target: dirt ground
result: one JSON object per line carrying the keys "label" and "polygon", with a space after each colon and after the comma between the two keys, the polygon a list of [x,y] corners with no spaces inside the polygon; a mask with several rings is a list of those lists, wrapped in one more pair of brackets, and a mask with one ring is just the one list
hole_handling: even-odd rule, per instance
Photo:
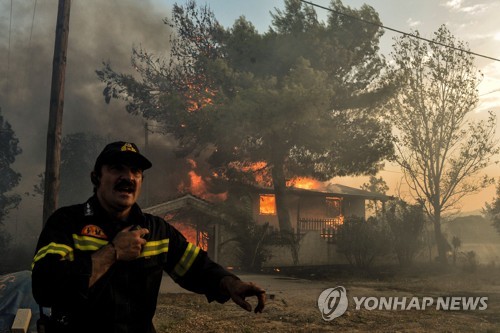
{"label": "dirt ground", "polygon": [[[424,269],[418,269],[411,272],[364,277],[359,274],[347,274],[343,271],[323,269],[319,273],[312,270],[304,272],[284,272],[269,274],[238,274],[243,280],[255,282],[266,289],[267,299],[266,308],[262,314],[249,313],[241,309],[231,302],[225,304],[207,303],[204,296],[184,292],[167,280],[162,287],[155,318],[155,324],[158,332],[311,332],[500,332],[500,267],[480,268],[474,272],[464,272],[459,269],[447,269],[440,272],[429,272]],[[461,296],[488,297],[487,310],[466,310],[444,311],[429,307],[424,310],[368,310],[363,308],[356,310],[352,297],[385,297],[394,296],[411,298]],[[346,287],[349,304],[347,311],[341,316],[330,321],[323,320],[317,304],[318,298],[322,291],[337,286]]]}

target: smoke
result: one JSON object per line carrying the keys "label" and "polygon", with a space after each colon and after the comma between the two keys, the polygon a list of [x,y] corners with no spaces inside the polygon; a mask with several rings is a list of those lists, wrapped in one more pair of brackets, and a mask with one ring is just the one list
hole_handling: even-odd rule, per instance
{"label": "smoke", "polygon": [[[163,19],[171,16],[168,9],[154,6],[151,1],[118,0],[112,1],[84,0],[86,1],[72,1],[71,7],[63,121],[63,136],[77,132],[89,132],[110,138],[136,142],[140,147],[144,147],[144,127],[142,118],[130,115],[125,111],[123,102],[112,100],[110,105],[105,104],[102,92],[104,85],[98,80],[94,70],[102,68],[102,62],[110,61],[114,69],[120,72],[134,73],[130,63],[132,46],[142,47],[163,57],[168,51],[169,26],[163,23]],[[39,182],[38,175],[44,171],[53,56],[58,0],[36,1],[21,0],[17,1],[0,0],[0,107],[5,118],[11,125],[23,151],[17,158],[13,168],[22,174],[21,184],[14,191],[20,193],[32,192],[34,184]],[[23,202],[19,210],[12,214],[10,225],[19,233],[37,234],[42,222],[42,197],[23,196]],[[171,148],[172,143],[163,136],[150,135],[151,152]]]}

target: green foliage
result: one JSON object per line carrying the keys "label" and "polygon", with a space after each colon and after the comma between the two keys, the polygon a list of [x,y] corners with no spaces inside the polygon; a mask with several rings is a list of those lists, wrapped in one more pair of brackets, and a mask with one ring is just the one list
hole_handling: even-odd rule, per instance
{"label": "green foliage", "polygon": [[483,209],[484,214],[485,212],[486,217],[490,219],[491,220],[493,225],[497,230],[500,234],[500,181],[496,186],[496,196],[491,203],[485,203],[485,207]]}
{"label": "green foliage", "polygon": [[[371,175],[368,183],[364,183],[360,188],[366,191],[369,191],[374,193],[385,194],[389,189],[388,185],[382,177],[376,178],[375,176]],[[370,200],[367,204],[367,209],[374,212],[377,217],[382,208],[382,202],[375,200]]]}
{"label": "green foliage", "polygon": [[387,230],[379,220],[375,218],[366,219],[353,217],[345,220],[343,225],[339,229],[336,237],[337,243],[337,252],[343,254],[351,265],[361,269],[367,269],[372,265],[375,258],[387,255],[390,251],[390,237]]}
{"label": "green foliage", "polygon": [[[229,73],[223,80],[233,82],[230,91],[223,90],[225,99],[218,108],[221,114],[215,134],[224,133],[215,137],[218,147],[228,146],[220,152],[223,157],[215,160],[227,169],[231,165],[227,160],[252,162],[266,161],[269,168],[283,168],[285,177],[312,177],[322,180],[337,176],[376,172],[380,166],[379,162],[393,152],[389,125],[380,121],[371,107],[381,100],[381,90],[376,89],[377,78],[385,64],[377,52],[381,30],[368,28],[356,38],[348,38],[352,33],[353,22],[345,22],[337,15],[331,15],[326,25],[318,21],[313,8],[298,1],[285,1],[285,10],[273,14],[273,27],[265,35],[258,35],[252,25],[240,18],[229,32],[223,51],[232,56],[224,59],[225,70],[217,71]],[[336,2],[334,6],[336,10],[348,11],[355,16],[379,20],[373,9],[365,7],[358,11],[349,9]],[[249,41],[254,51],[248,56],[246,51],[248,44],[244,41]],[[372,101],[365,106],[362,101],[366,98]],[[244,36],[244,40],[234,38]]]}
{"label": "green foliage", "polygon": [[387,184],[383,178],[381,177],[378,178],[372,175],[371,175],[368,183],[364,183],[361,187],[361,189],[375,193],[384,194],[389,190],[389,188]]}
{"label": "green foliage", "polygon": [[[170,61],[164,61],[142,50],[134,50],[133,63],[141,80],[130,75],[115,73],[109,64],[97,72],[100,79],[107,84],[104,93],[108,101],[112,98],[121,98],[127,101],[129,111],[163,123],[179,141],[186,154],[216,145],[217,149],[210,161],[218,172],[228,174],[239,170],[231,170],[234,161],[247,162],[265,161],[269,168],[283,168],[285,177],[308,176],[324,179],[339,175],[373,173],[380,167],[380,161],[392,154],[392,146],[389,123],[383,123],[373,111],[373,107],[387,92],[376,84],[385,63],[378,53],[378,42],[383,30],[370,26],[354,29],[357,23],[332,15],[326,25],[318,21],[313,8],[295,0],[286,0],[284,10],[273,15],[273,28],[261,36],[251,23],[240,17],[229,30],[223,30],[207,7],[198,8],[192,0],[184,6],[174,5],[173,18],[167,22],[178,31],[171,39]],[[335,8],[363,18],[378,21],[378,16],[372,8],[365,6],[358,11],[343,6],[338,1],[333,4]],[[360,34],[352,39],[353,29]]]}
{"label": "green foliage", "polygon": [[240,262],[243,269],[248,271],[259,272],[263,265],[270,257],[270,252],[264,247],[268,243],[269,227],[268,223],[260,225],[255,222],[252,217],[250,202],[243,198],[236,202],[229,201],[221,205],[221,209],[227,217],[225,228],[231,236],[228,240],[220,244],[221,247],[231,245],[236,246],[236,255]]}
{"label": "green foliage", "polygon": [[6,121],[1,114],[1,108],[0,111],[0,174],[2,175],[0,178],[0,225],[2,225],[10,210],[16,208],[21,201],[21,197],[16,194],[8,194],[13,188],[17,186],[21,178],[21,174],[14,171],[11,166],[15,161],[16,156],[22,152],[18,145],[19,141],[15,136],[15,134],[9,122]]}
{"label": "green foliage", "polygon": [[[465,196],[474,193],[491,184],[492,180],[486,176],[481,177],[480,172],[491,163],[494,156],[499,152],[498,143],[495,137],[496,117],[491,113],[486,121],[471,121],[470,114],[477,105],[478,97],[477,86],[481,79],[481,74],[473,65],[473,57],[464,43],[456,40],[444,25],[435,32],[432,44],[409,36],[400,37],[396,41],[392,55],[395,63],[390,74],[398,90],[389,107],[393,124],[398,131],[397,140],[397,161],[403,169],[407,181],[414,195],[425,203],[424,209],[435,225],[436,239],[442,240],[441,229],[441,217],[443,213],[457,209],[457,203]],[[444,262],[446,258],[446,247],[443,241],[438,241],[439,258]]]}
{"label": "green foliage", "polygon": [[171,35],[169,43],[170,58],[164,59],[156,56],[146,50],[134,47],[132,57],[132,65],[138,75],[117,73],[113,70],[110,63],[105,63],[103,69],[95,71],[100,80],[106,83],[103,94],[107,103],[113,98],[121,99],[127,102],[126,108],[129,113],[141,115],[159,123],[168,130],[168,134],[179,140],[179,152],[184,155],[204,149],[209,141],[204,136],[212,121],[211,115],[204,112],[208,103],[215,97],[216,87],[213,82],[214,78],[207,73],[212,66],[210,62],[223,57],[220,49],[221,37],[223,30],[207,6],[198,8],[195,1],[187,1],[184,7],[174,4],[171,20],[165,19],[165,23],[176,28],[176,33]]}
{"label": "green foliage", "polygon": [[388,206],[385,212],[383,213],[384,219],[387,223],[389,225],[392,237],[392,243],[400,265],[403,266],[407,266],[411,265],[415,256],[422,246],[422,236],[425,220],[425,215],[421,204],[411,205],[401,200],[395,200],[388,203]]}

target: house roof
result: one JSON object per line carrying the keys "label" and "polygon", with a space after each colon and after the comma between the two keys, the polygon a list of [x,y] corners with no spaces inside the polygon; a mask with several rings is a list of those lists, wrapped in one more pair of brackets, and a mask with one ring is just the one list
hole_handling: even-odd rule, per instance
{"label": "house roof", "polygon": [[193,208],[206,214],[212,216],[220,218],[221,214],[215,209],[211,203],[200,198],[194,196],[190,194],[183,195],[184,196],[168,201],[152,206],[142,209],[143,212],[148,213],[154,215],[163,216],[170,212],[180,209],[185,208]]}
{"label": "house roof", "polygon": [[[205,214],[211,216],[221,219],[228,218],[216,209],[211,202],[205,200],[189,194],[184,195],[184,196],[142,209],[143,212],[154,215],[163,216],[170,212],[184,208],[192,208]],[[301,195],[320,195],[346,197],[356,197],[368,200],[372,200],[387,201],[393,199],[393,197],[373,192],[367,191],[338,184],[329,184],[325,190],[314,190],[292,187],[288,187],[287,191]],[[274,189],[269,187],[252,187],[257,191],[264,193],[274,193]]]}
{"label": "house roof", "polygon": [[[347,186],[338,184],[329,184],[325,190],[321,190],[317,189],[313,190],[294,187],[288,187],[287,191],[298,194],[303,195],[324,195],[346,197],[357,197],[369,200],[387,201],[395,198],[393,197],[378,193],[368,191]],[[267,187],[255,187],[260,191],[267,193],[274,193],[274,189]]]}
{"label": "house roof", "polygon": [[327,187],[330,192],[338,194],[363,197],[366,199],[385,201],[394,199],[394,197],[378,193],[350,187],[344,185],[336,184],[331,184]]}

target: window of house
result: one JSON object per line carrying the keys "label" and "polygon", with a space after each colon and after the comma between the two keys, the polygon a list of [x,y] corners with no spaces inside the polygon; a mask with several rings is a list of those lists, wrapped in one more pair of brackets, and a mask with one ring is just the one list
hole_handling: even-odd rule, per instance
{"label": "window of house", "polygon": [[326,197],[326,213],[327,217],[337,217],[342,215],[341,206],[341,202],[342,202],[341,198],[335,197]]}
{"label": "window of house", "polygon": [[260,215],[276,215],[276,211],[275,196],[274,194],[261,194],[260,197],[260,204],[259,211]]}

